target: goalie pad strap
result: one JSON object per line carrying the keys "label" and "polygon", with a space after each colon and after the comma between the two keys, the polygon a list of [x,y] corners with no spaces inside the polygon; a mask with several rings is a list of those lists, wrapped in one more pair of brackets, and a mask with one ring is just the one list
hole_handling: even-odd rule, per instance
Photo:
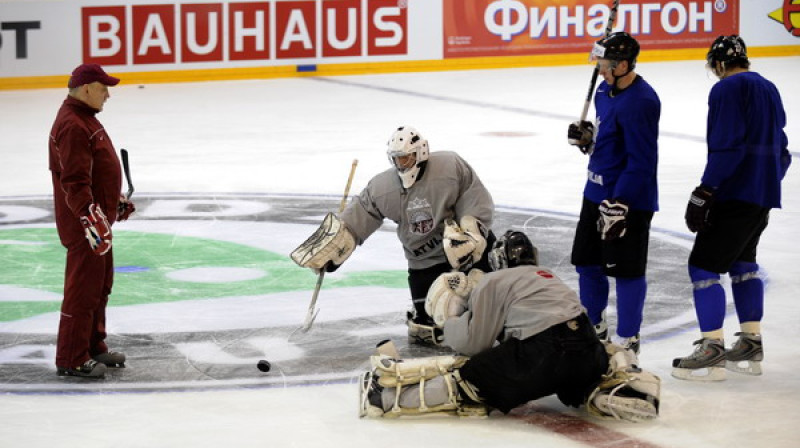
{"label": "goalie pad strap", "polygon": [[371,365],[379,377],[378,383],[384,387],[393,387],[399,384],[404,385],[415,384],[452,371],[462,366],[468,358],[463,356],[439,356],[401,360],[390,358],[384,355],[372,355],[370,359]]}
{"label": "goalie pad strap", "polygon": [[304,242],[293,251],[290,256],[299,266],[319,270],[324,269],[330,262],[335,268],[340,265],[355,251],[356,241],[352,234],[346,227],[339,217],[332,213],[328,213],[325,217],[317,230]]}

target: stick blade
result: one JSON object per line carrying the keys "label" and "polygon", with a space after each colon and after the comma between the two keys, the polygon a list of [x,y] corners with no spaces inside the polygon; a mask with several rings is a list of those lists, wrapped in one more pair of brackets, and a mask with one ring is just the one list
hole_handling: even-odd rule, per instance
{"label": "stick blade", "polygon": [[125,177],[128,184],[128,189],[126,195],[127,198],[130,199],[135,190],[131,180],[129,161],[127,149],[122,148],[120,151],[121,155],[122,163]]}

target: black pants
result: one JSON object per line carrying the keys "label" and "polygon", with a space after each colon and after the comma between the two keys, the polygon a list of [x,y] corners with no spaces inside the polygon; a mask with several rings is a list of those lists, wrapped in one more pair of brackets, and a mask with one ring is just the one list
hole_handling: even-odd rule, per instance
{"label": "black pants", "polygon": [[739,201],[721,201],[712,206],[710,214],[710,227],[697,233],[689,260],[689,264],[711,272],[720,273],[729,272],[732,265],[737,261],[755,263],[759,240],[768,223],[770,209]]}
{"label": "black pants", "polygon": [[630,210],[626,219],[627,225],[626,236],[609,241],[603,241],[597,227],[597,222],[600,216],[598,205],[584,198],[571,253],[571,263],[576,266],[585,266],[598,265],[602,266],[606,275],[614,277],[639,277],[645,275],[648,255],[651,222],[654,214],[652,211]]}
{"label": "black pants", "polygon": [[587,316],[582,314],[572,320],[554,326],[525,340],[510,339],[493,348],[472,357],[460,370],[461,377],[477,387],[480,395],[487,404],[505,413],[529,401],[555,394],[564,405],[580,407],[608,370],[608,356]]}

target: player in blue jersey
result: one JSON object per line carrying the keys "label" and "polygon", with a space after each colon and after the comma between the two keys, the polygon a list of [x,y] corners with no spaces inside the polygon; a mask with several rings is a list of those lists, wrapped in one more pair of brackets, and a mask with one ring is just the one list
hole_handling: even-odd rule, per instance
{"label": "player in blue jersey", "polygon": [[[767,226],[770,209],[781,207],[781,183],[791,162],[787,137],[783,130],[786,118],[780,95],[775,85],[757,73],[751,71],[744,41],[737,35],[717,37],[707,54],[707,66],[719,80],[709,92],[707,130],[708,159],[699,186],[692,192],[685,216],[689,230],[697,233],[689,261],[689,275],[692,281],[695,308],[702,336],[693,354],[673,360],[673,376],[683,379],[725,380],[725,369],[752,375],[761,375],[760,363],[763,358],[760,322],[763,316],[764,288],[756,258],[756,251],[761,234]],[[741,329],[735,344],[727,351],[724,345],[723,323],[726,310],[726,300],[720,277],[724,272],[730,276],[733,298]]]}
{"label": "player in blue jersey", "polygon": [[595,91],[596,122],[582,121],[572,123],[568,130],[568,141],[589,155],[588,178],[583,194],[583,202],[572,251],[571,260],[579,275],[580,299],[601,338],[606,338],[608,334],[605,312],[609,298],[609,277],[615,277],[617,301],[617,324],[615,342],[639,353],[639,336],[647,287],[645,276],[651,220],[658,209],[657,173],[659,124],[661,107],[659,97],[651,86],[634,71],[640,47],[637,41],[627,33],[615,32],[595,43],[593,54],[603,81]]}

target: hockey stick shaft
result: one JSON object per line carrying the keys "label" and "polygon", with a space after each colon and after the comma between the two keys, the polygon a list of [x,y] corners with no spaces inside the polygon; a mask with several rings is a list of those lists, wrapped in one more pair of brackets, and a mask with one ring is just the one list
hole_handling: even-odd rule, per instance
{"label": "hockey stick shaft", "polygon": [[[319,272],[317,281],[307,313],[302,329],[303,332],[307,332],[311,328],[319,310],[315,311],[315,307],[323,281],[326,270],[323,268]],[[358,163],[358,159],[354,159],[352,163],[351,168],[345,188],[342,199],[339,206],[339,214],[343,211],[346,205],[347,200],[356,168]]]}
{"label": "hockey stick shaft", "polygon": [[128,152],[125,148],[120,150],[121,154],[122,162],[124,173],[128,186],[126,197],[128,199],[130,199],[132,195],[135,190],[131,178],[130,169],[128,156]]}
{"label": "hockey stick shaft", "polygon": [[[599,73],[599,68],[596,63],[590,82],[589,87],[580,118],[580,122],[586,120],[597,80]],[[609,16],[604,34],[607,37],[610,33],[617,15],[617,11],[619,6],[620,0],[614,0],[614,1],[610,10]]]}

